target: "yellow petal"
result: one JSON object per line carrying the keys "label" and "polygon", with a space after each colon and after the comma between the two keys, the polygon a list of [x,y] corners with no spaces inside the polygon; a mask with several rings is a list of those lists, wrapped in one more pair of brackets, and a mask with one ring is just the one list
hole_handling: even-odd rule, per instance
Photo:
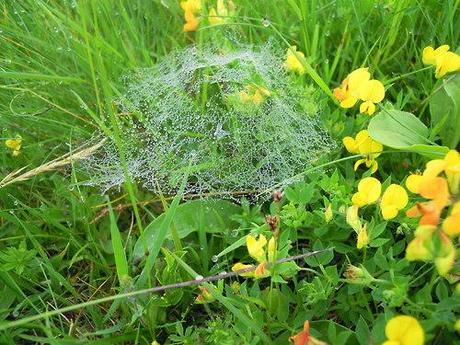
{"label": "yellow petal", "polygon": [[385,333],[388,339],[392,341],[396,341],[403,345],[423,345],[424,341],[424,333],[423,329],[417,319],[413,317],[404,315],[401,315],[391,318],[386,325],[385,329]]}
{"label": "yellow petal", "polygon": [[369,115],[373,115],[376,109],[375,104],[370,101],[366,101],[362,103],[361,102],[360,109],[360,113],[366,113]]}
{"label": "yellow petal", "polygon": [[[238,262],[232,266],[232,271],[235,272],[244,269],[252,267],[252,265],[248,265]],[[254,271],[249,271],[251,272],[239,273],[240,276],[247,277],[253,277],[254,275]]]}
{"label": "yellow petal", "polygon": [[402,187],[396,184],[392,184],[384,191],[381,202],[381,208],[382,214],[384,219],[387,220],[391,219],[397,216],[398,212],[406,206],[408,202],[408,196],[406,190]]}
{"label": "yellow petal", "polygon": [[250,233],[246,238],[246,243],[249,255],[259,262],[262,262],[266,260],[265,256],[265,252],[264,248],[267,243],[267,241],[264,235],[263,234],[259,235],[259,239],[258,240],[253,236]]}
{"label": "yellow petal", "polygon": [[354,165],[354,170],[356,171],[359,167],[362,164],[366,162],[366,160],[364,159],[359,159],[361,160],[356,161]]}
{"label": "yellow petal", "polygon": [[358,215],[359,207],[355,205],[348,207],[346,214],[346,222],[358,233],[362,227],[362,225],[360,219]]}
{"label": "yellow petal", "polygon": [[441,276],[445,276],[452,268],[455,262],[456,254],[455,248],[450,239],[446,235],[441,232],[440,234],[441,244],[441,248],[440,253],[438,253],[434,261],[436,267],[438,272]]}
{"label": "yellow petal", "polygon": [[329,204],[324,213],[324,217],[327,224],[328,223],[332,220],[333,216],[333,212],[332,209],[331,204]]}
{"label": "yellow petal", "polygon": [[375,202],[380,197],[381,191],[381,185],[380,181],[373,177],[366,177],[361,180],[358,185],[358,191],[364,195],[365,196],[366,204],[370,204]]}
{"label": "yellow petal", "polygon": [[361,91],[361,96],[360,98],[364,101],[369,101],[373,103],[378,103],[382,101],[385,95],[385,91],[384,86],[380,81],[373,79],[374,80],[369,80],[363,87]]}
{"label": "yellow petal", "polygon": [[348,78],[348,85],[350,90],[352,91],[361,89],[369,80],[370,78],[370,73],[368,72],[368,68],[359,68],[350,73],[347,78]]}
{"label": "yellow petal", "polygon": [[444,160],[440,159],[435,159],[437,160],[432,160],[427,163],[425,171],[423,172],[423,176],[430,177],[434,177],[438,176],[441,172],[443,172],[446,166],[446,162]]}
{"label": "yellow petal", "polygon": [[367,224],[364,224],[360,230],[359,230],[357,238],[357,249],[361,249],[365,247],[369,244],[369,239],[367,229]]}
{"label": "yellow petal", "polygon": [[446,234],[450,236],[459,236],[460,234],[460,201],[459,201],[454,204],[454,205],[448,217],[444,220],[443,225],[443,229]]}
{"label": "yellow petal", "polygon": [[354,138],[347,136],[348,137],[344,137],[342,141],[347,151],[351,153],[355,153],[355,154],[359,153],[357,143]]}
{"label": "yellow petal", "polygon": [[437,64],[437,63],[439,59],[443,54],[447,53],[449,49],[449,45],[442,45],[435,50],[431,46],[424,48],[423,52],[422,53],[422,60],[424,64],[429,64],[433,65]]}
{"label": "yellow petal", "polygon": [[444,76],[445,74],[453,72],[460,70],[460,56],[452,52],[447,52],[437,59],[436,64],[436,72],[435,76],[436,78],[440,78]]}
{"label": "yellow petal", "polygon": [[340,104],[341,107],[344,108],[350,108],[354,106],[358,100],[356,97],[349,95],[346,96],[348,97],[344,99]]}
{"label": "yellow petal", "polygon": [[405,183],[408,190],[414,193],[418,194],[419,192],[420,184],[422,183],[423,179],[422,175],[414,174],[412,174],[408,176]]}

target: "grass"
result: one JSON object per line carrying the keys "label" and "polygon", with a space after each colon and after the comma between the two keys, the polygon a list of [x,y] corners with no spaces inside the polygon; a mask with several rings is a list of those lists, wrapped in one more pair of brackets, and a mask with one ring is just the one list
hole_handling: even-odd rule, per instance
{"label": "grass", "polygon": [[[161,249],[182,197],[181,192],[172,200],[144,190],[129,178],[121,138],[121,121],[114,100],[124,92],[123,77],[137,68],[150,67],[171,51],[195,43],[200,47],[228,32],[242,42],[256,45],[273,38],[281,44],[295,45],[306,54],[310,77],[306,76],[302,82],[316,84],[326,89],[320,101],[322,121],[336,139],[355,133],[361,121],[338,121],[340,109],[326,96],[355,67],[370,66],[374,76],[386,84],[388,101],[396,108],[411,111],[429,126],[429,110],[425,101],[430,96],[435,82],[431,71],[425,69],[421,61],[421,50],[428,45],[448,44],[456,48],[460,39],[460,0],[343,1],[335,0],[235,1],[237,12],[232,24],[219,27],[204,27],[192,34],[182,33],[183,13],[177,1],[117,0],[69,0],[63,1],[25,0],[4,2],[0,8],[0,122],[2,140],[20,134],[23,138],[22,154],[13,158],[5,146],[0,150],[1,178],[20,169],[25,173],[76,149],[98,130],[113,139],[118,147],[126,182],[121,191],[110,191],[107,199],[96,189],[80,185],[85,178],[75,169],[74,164],[60,165],[31,174],[25,179],[0,188],[0,252],[10,254],[1,258],[3,267],[0,271],[0,311],[1,319],[0,344],[149,344],[157,337],[164,340],[168,334],[181,334],[180,327],[193,325],[218,330],[229,328],[221,318],[252,326],[259,343],[282,343],[267,337],[260,315],[252,314],[241,303],[217,290],[211,293],[223,306],[218,310],[198,310],[196,306],[176,304],[181,298],[190,301],[192,291],[184,289],[168,292],[165,299],[160,296],[113,300],[109,297],[136,289],[186,280],[190,278],[174,259],[160,262]],[[221,240],[228,235],[203,233],[199,240],[174,237],[175,253],[183,259],[187,252],[189,263],[198,273],[209,266],[209,255],[200,256],[200,244],[207,253],[218,253],[226,248]],[[164,209],[167,215],[157,237],[158,242],[146,261],[135,262],[131,253],[138,238],[142,238],[145,229]],[[13,321],[35,315],[43,317],[16,326]],[[226,263],[221,269],[230,270],[233,254],[225,253]],[[250,337],[250,332],[238,326],[236,332],[242,337]],[[75,310],[71,307],[82,303],[87,307]],[[4,265],[10,260],[15,268],[6,269]],[[341,167],[344,174],[351,174],[349,167]],[[104,303],[92,304],[95,299],[107,299]],[[134,283],[133,277],[140,274],[143,279]],[[65,309],[52,315],[48,313],[61,308]],[[265,17],[270,26],[262,25]],[[250,210],[245,215],[250,220]]]}

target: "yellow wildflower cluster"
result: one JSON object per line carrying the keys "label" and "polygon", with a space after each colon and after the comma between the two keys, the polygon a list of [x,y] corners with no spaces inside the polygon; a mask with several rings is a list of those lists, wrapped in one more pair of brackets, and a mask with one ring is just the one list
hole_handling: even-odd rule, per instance
{"label": "yellow wildflower cluster", "polygon": [[305,59],[305,55],[302,52],[298,51],[296,46],[292,46],[287,49],[286,55],[286,59],[284,65],[285,69],[288,71],[297,73],[300,75],[304,74],[306,70],[305,69],[304,65],[302,64],[302,60]]}
{"label": "yellow wildflower cluster", "polygon": [[439,79],[448,73],[454,72],[460,70],[460,56],[453,52],[449,51],[449,45],[443,45],[435,49],[430,46],[424,48],[422,55],[422,60],[424,64],[432,65],[435,66],[435,77]]}
{"label": "yellow wildflower cluster", "polygon": [[[201,0],[187,0],[181,2],[180,5],[184,11],[184,15],[185,23],[183,27],[183,32],[191,32],[196,31],[198,27],[200,22],[199,15],[202,9],[202,5]],[[215,25],[222,24],[226,22],[228,18],[227,17],[233,13],[235,9],[234,3],[230,0],[226,1],[223,0],[217,0],[216,7],[209,8],[208,15],[208,21],[210,25]]]}
{"label": "yellow wildflower cluster", "polygon": [[[442,227],[438,227],[441,220],[441,215],[444,209],[452,204],[451,200],[456,200],[459,194],[460,182],[460,154],[454,150],[450,150],[443,159],[436,159],[428,162],[422,174],[412,174],[406,180],[406,186],[411,192],[419,195],[428,201],[417,203],[406,212],[409,217],[420,217],[419,226],[415,232],[415,236],[406,249],[406,258],[410,260],[433,261],[440,275],[446,275],[454,264],[456,253],[452,239],[460,237],[460,201],[454,202],[447,216],[442,223]],[[440,175],[444,173],[445,177]]]}
{"label": "yellow wildflower cluster", "polygon": [[260,105],[266,98],[270,96],[270,91],[265,88],[266,87],[259,86],[252,84],[245,86],[244,91],[240,91],[239,95],[240,99],[243,103],[252,103],[256,105]]}
{"label": "yellow wildflower cluster", "polygon": [[388,220],[395,218],[401,209],[405,208],[408,202],[408,196],[406,190],[398,184],[392,184],[386,189],[381,198],[382,188],[380,181],[373,177],[366,177],[361,180],[358,185],[358,190],[352,197],[353,206],[349,207],[347,213],[347,222],[357,233],[357,248],[360,249],[366,246],[369,242],[369,238],[367,232],[367,224],[362,225],[358,214],[359,208],[375,203],[380,199],[380,208],[383,219]]}
{"label": "yellow wildflower cluster", "polygon": [[22,137],[19,135],[18,135],[13,139],[9,139],[5,141],[5,146],[11,149],[12,151],[12,156],[17,156],[21,153],[20,152],[22,145]]}
{"label": "yellow wildflower cluster", "polygon": [[379,81],[375,79],[370,79],[370,73],[368,72],[368,68],[359,68],[350,73],[342,82],[340,87],[334,89],[333,92],[334,97],[340,102],[340,106],[344,108],[351,108],[360,100],[362,101],[360,108],[360,113],[366,113],[370,115],[374,114],[376,107],[375,105],[383,100],[385,96],[385,90],[383,84]]}
{"label": "yellow wildflower cluster", "polygon": [[[257,267],[255,271],[240,273],[241,276],[246,277],[252,277],[258,279],[267,277],[271,274],[267,268],[267,262],[274,262],[276,259],[276,245],[275,238],[271,237],[269,241],[267,241],[266,237],[262,234],[257,238],[250,234],[246,238],[246,244],[249,255],[257,261],[259,265]],[[238,262],[232,266],[232,271],[236,271],[252,267],[252,265],[242,263]]]}
{"label": "yellow wildflower cluster", "polygon": [[404,315],[400,315],[394,317],[387,322],[385,329],[385,334],[388,340],[387,340],[381,345],[423,345],[425,337],[423,329],[418,320],[411,316]]}
{"label": "yellow wildflower cluster", "polygon": [[353,138],[348,136],[343,139],[343,143],[348,152],[355,154],[360,154],[364,156],[364,158],[357,161],[354,166],[354,170],[357,170],[360,165],[364,163],[368,169],[369,167],[372,173],[376,172],[378,168],[378,164],[375,159],[382,153],[383,147],[380,143],[373,140],[369,135],[368,130],[362,130]]}

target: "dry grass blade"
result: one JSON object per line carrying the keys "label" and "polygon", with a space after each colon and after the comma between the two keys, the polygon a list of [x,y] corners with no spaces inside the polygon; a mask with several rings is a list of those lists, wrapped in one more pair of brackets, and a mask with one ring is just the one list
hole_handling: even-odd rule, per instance
{"label": "dry grass blade", "polygon": [[22,173],[26,168],[26,166],[16,171],[9,174],[3,178],[0,182],[0,188],[7,186],[14,183],[27,180],[33,177],[42,173],[52,171],[58,169],[67,165],[73,162],[81,159],[86,158],[91,155],[101,147],[105,143],[106,139],[102,139],[99,143],[89,147],[86,147],[86,145],[82,145],[73,152],[66,153],[66,154],[42,165],[26,172]]}

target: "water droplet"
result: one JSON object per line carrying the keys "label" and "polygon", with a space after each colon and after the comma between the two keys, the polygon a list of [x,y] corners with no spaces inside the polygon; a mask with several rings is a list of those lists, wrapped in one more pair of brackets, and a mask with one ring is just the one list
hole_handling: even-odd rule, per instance
{"label": "water droplet", "polygon": [[212,256],[211,261],[215,263],[218,261],[219,257],[217,255],[213,255],[215,256]]}
{"label": "water droplet", "polygon": [[237,237],[238,235],[238,229],[234,229],[233,231],[232,229],[231,236],[232,237]]}
{"label": "water droplet", "polygon": [[265,16],[262,20],[262,24],[264,27],[268,27],[270,26],[270,22],[268,18],[266,17]]}
{"label": "water droplet", "polygon": [[223,271],[218,274],[220,275],[225,275],[228,273],[225,271]]}
{"label": "water droplet", "polygon": [[327,65],[329,63],[329,59],[325,59],[324,61]]}
{"label": "water droplet", "polygon": [[197,275],[195,278],[196,281],[200,281],[204,279],[205,278],[201,275]]}

